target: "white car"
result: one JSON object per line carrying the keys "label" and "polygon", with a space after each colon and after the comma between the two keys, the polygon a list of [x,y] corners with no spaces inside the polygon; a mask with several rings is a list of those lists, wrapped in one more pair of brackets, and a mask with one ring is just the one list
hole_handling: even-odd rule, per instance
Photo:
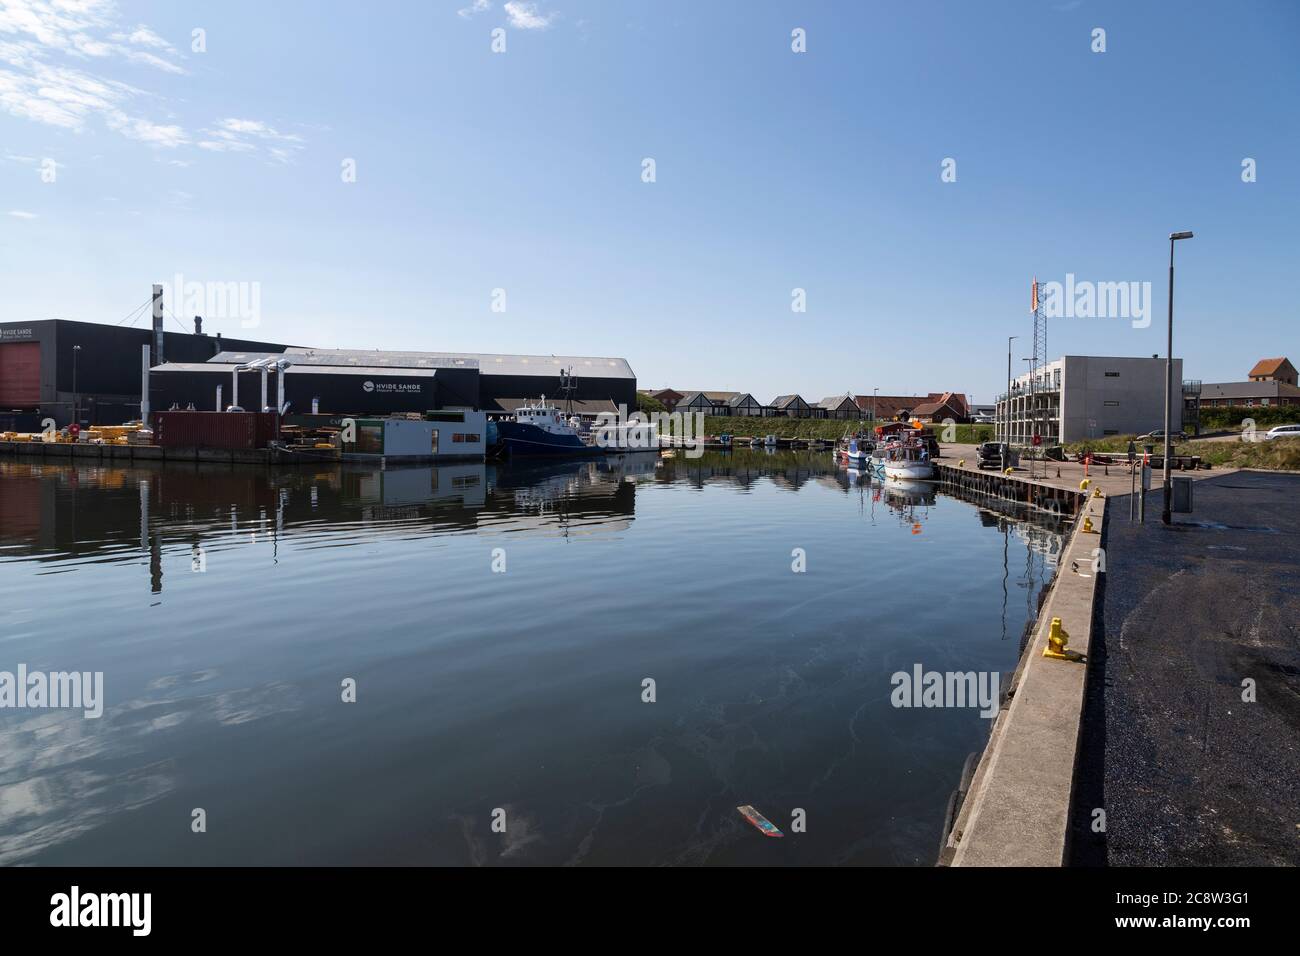
{"label": "white car", "polygon": [[1300,424],[1289,424],[1274,427],[1262,436],[1264,440],[1269,441],[1279,438],[1300,438]]}

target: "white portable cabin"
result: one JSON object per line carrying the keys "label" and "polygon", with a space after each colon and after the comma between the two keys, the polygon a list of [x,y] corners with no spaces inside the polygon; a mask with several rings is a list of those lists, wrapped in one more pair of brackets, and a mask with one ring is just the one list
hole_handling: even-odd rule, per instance
{"label": "white portable cabin", "polygon": [[426,418],[418,420],[399,418],[376,418],[356,419],[356,440],[342,445],[344,453],[380,456],[391,458],[430,461],[464,459],[483,460],[486,450],[486,413],[482,411],[445,409],[427,413]]}

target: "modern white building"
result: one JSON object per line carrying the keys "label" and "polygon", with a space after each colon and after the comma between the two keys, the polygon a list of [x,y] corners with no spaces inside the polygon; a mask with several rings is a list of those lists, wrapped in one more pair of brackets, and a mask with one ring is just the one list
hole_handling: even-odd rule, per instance
{"label": "modern white building", "polygon": [[[999,439],[1015,445],[1029,445],[1035,432],[1042,436],[1042,444],[1048,445],[1123,434],[1140,434],[1164,427],[1165,359],[1066,355],[1039,368],[1035,374],[1025,373],[1013,380],[1011,391],[998,397],[996,411]],[[1169,426],[1173,432],[1182,429],[1182,359],[1173,359]]]}

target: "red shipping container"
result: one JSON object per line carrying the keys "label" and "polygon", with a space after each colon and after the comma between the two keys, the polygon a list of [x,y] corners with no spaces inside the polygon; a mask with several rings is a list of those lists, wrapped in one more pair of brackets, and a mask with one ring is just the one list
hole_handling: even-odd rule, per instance
{"label": "red shipping container", "polygon": [[278,417],[275,413],[229,412],[167,411],[156,413],[156,440],[161,447],[192,447],[228,450],[248,450],[262,448],[270,441],[279,438]]}

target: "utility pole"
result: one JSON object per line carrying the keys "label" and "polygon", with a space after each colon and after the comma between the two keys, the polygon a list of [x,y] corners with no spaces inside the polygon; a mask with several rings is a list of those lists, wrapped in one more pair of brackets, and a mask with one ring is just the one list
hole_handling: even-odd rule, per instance
{"label": "utility pole", "polygon": [[1171,459],[1170,412],[1172,385],[1172,338],[1174,275],[1174,245],[1177,240],[1193,238],[1193,232],[1187,231],[1170,234],[1170,250],[1167,331],[1167,347],[1165,379],[1164,430],[1164,461],[1162,522],[1166,525],[1171,524]]}
{"label": "utility pole", "polygon": [[73,346],[73,377],[74,399],[74,412],[73,419],[76,424],[80,425],[80,412],[79,393],[77,380],[78,364],[78,358],[81,346],[78,344]]}

